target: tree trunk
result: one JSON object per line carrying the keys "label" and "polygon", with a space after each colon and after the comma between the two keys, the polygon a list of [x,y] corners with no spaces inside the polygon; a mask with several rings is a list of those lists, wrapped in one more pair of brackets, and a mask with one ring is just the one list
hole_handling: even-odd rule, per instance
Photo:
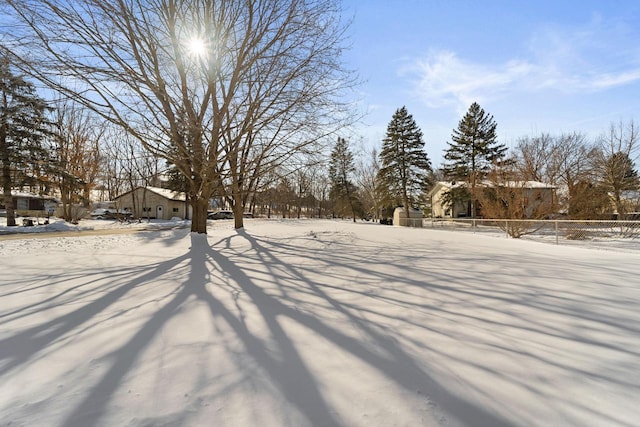
{"label": "tree trunk", "polygon": [[[406,219],[405,226],[410,226],[410,210],[408,197],[405,195],[403,198],[404,208]],[[402,225],[402,221],[400,219],[400,224],[398,225]]]}
{"label": "tree trunk", "polygon": [[243,228],[243,218],[244,208],[242,202],[242,198],[239,193],[235,193],[233,198],[234,202],[233,204],[234,222],[234,228],[237,229]]}
{"label": "tree trunk", "polygon": [[[2,170],[3,194],[3,203],[5,206],[7,222],[7,226],[16,226],[15,217],[15,209],[13,199],[11,192],[11,173],[9,156],[9,152],[7,144],[7,127],[4,115],[0,124],[0,158]],[[6,106],[7,102],[5,97],[3,105]]]}
{"label": "tree trunk", "polygon": [[620,220],[624,220],[626,216],[626,211],[624,203],[622,201],[621,195],[621,191],[614,191],[614,202],[616,207],[617,215],[618,213],[617,219]]}
{"label": "tree trunk", "polygon": [[62,217],[66,222],[70,222],[73,220],[71,212],[71,206],[70,208],[71,203],[70,198],[70,190],[66,184],[66,178],[62,177],[60,182],[58,188],[60,192],[62,205]]}
{"label": "tree trunk", "polygon": [[6,179],[6,175],[3,166],[3,181],[5,182],[3,190],[3,195],[7,221],[7,226],[16,226],[15,215],[15,211],[13,199],[11,192],[10,181]]}
{"label": "tree trunk", "polygon": [[191,232],[206,234],[207,232],[207,216],[208,200],[197,196],[191,195],[192,217]]}
{"label": "tree trunk", "polygon": [[7,226],[16,226],[15,215],[15,208],[13,198],[11,192],[11,178],[10,167],[8,159],[3,154],[2,162],[3,200],[5,206],[7,222]]}

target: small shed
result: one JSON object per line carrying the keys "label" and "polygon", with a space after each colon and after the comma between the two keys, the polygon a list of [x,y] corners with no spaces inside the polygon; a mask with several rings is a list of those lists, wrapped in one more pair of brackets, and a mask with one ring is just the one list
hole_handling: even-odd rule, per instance
{"label": "small shed", "polygon": [[168,220],[174,218],[186,219],[190,218],[191,209],[187,202],[185,193],[157,187],[143,187],[141,186],[122,194],[114,198],[117,209],[132,213],[133,217],[138,218],[163,219]]}
{"label": "small shed", "polygon": [[404,207],[397,207],[394,211],[393,221],[393,225],[398,226],[413,227],[418,228],[422,228],[423,224],[423,214],[421,210],[417,209],[409,208],[409,218],[407,218],[406,212]]}

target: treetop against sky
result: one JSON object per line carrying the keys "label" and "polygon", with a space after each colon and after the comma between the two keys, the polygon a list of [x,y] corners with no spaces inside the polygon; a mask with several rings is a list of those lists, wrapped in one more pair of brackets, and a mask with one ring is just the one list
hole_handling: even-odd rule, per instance
{"label": "treetop against sky", "polygon": [[513,147],[519,137],[544,132],[557,133],[578,131],[587,133],[589,138],[594,139],[607,130],[611,122],[637,120],[640,107],[640,26],[640,3],[630,0],[611,2],[605,0],[516,2],[510,1],[430,1],[410,0],[390,2],[385,0],[358,1],[344,0],[345,17],[354,20],[350,30],[351,48],[345,55],[352,67],[358,70],[365,83],[361,88],[361,107],[370,113],[359,130],[365,139],[378,146],[383,138],[387,123],[395,110],[405,104],[424,133],[426,148],[435,165],[439,165],[453,129],[472,103],[477,102],[496,118],[499,141]]}

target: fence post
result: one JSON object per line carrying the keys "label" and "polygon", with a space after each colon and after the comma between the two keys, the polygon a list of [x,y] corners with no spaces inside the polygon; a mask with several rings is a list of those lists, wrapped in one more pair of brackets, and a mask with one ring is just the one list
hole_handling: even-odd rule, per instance
{"label": "fence post", "polygon": [[558,221],[556,220],[554,221],[555,225],[555,229],[556,245],[560,244],[559,243],[558,223]]}

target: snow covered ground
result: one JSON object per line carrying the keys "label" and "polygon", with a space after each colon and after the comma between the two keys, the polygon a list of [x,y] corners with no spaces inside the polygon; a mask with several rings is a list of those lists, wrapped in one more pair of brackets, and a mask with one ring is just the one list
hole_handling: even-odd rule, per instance
{"label": "snow covered ground", "polygon": [[210,222],[208,236],[192,235],[187,228],[114,235],[0,240],[0,426],[515,426],[637,426],[640,419],[640,252],[588,249],[449,231],[401,228],[360,223],[311,220],[256,220],[246,220],[246,230],[234,231],[230,221]]}

